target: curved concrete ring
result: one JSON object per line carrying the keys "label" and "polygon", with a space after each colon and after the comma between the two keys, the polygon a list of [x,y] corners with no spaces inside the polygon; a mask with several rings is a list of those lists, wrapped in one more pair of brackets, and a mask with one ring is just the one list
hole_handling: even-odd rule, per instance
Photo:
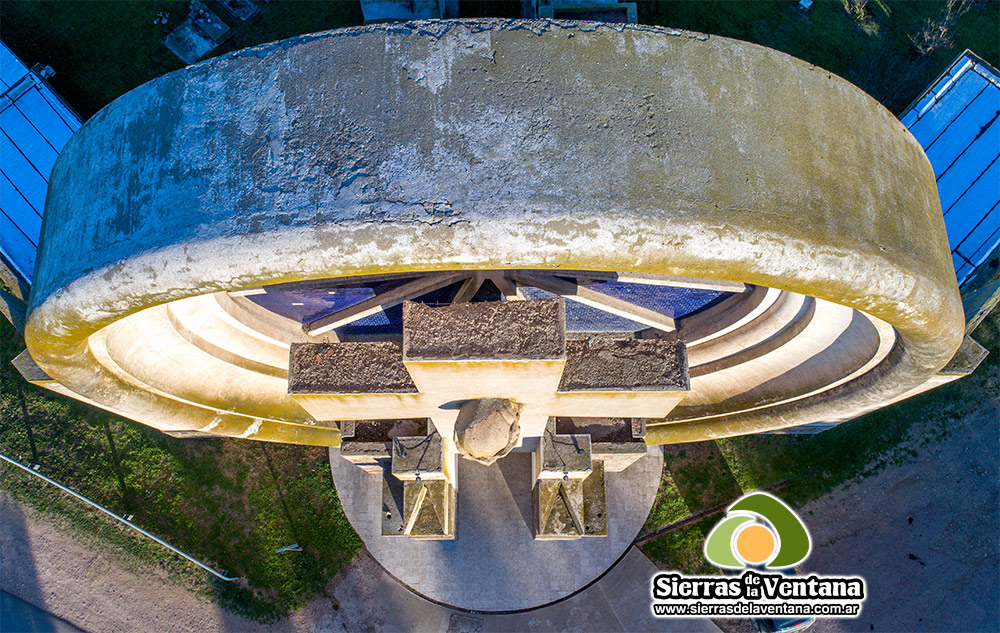
{"label": "curved concrete ring", "polygon": [[[89,343],[104,327],[147,308],[201,294],[292,281],[381,272],[518,268],[632,271],[733,280],[807,295],[857,309],[895,327],[896,347],[875,369],[843,385],[793,403],[650,428],[648,442],[674,442],[770,430],[869,409],[913,389],[946,364],[961,343],[963,318],[932,170],[918,143],[892,115],[852,85],[819,68],[769,49],[719,37],[645,26],[489,20],[426,22],[371,26],[305,36],[237,52],[166,75],[128,93],[90,119],[64,148],[52,174],[26,332],[30,355],[66,392],[161,429],[198,429],[265,440],[336,445],[339,432],[304,421],[214,409],[131,384],[102,365]],[[143,355],[143,340],[135,340],[133,353]]]}

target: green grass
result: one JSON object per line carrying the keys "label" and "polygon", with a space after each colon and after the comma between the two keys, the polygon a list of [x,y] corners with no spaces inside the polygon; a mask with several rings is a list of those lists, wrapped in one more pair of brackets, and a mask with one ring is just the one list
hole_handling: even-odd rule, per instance
{"label": "green grass", "polygon": [[662,568],[680,571],[687,574],[714,575],[719,573],[717,568],[713,567],[705,558],[702,551],[704,546],[705,537],[717,518],[712,517],[693,525],[688,526],[666,533],[643,545],[641,549],[650,559],[659,563]]}
{"label": "green grass", "polygon": [[[670,0],[638,3],[638,22],[688,29],[755,42],[809,61],[857,84],[897,114],[962,50],[968,47],[994,65],[1000,65],[1000,1],[980,0],[950,30],[952,43],[924,56],[917,53],[911,38],[917,34],[925,20],[941,16],[945,0],[872,0],[869,18],[861,25],[845,11],[843,0],[819,0],[805,17],[793,9],[793,0]],[[5,0],[0,8],[4,41],[27,63],[44,62],[58,71],[51,83],[86,118],[128,90],[184,65],[160,43],[186,14],[186,1]],[[207,4],[235,31],[232,37],[210,53],[210,57],[246,47],[307,33],[360,24],[363,18],[358,1],[276,0],[261,6],[260,14],[242,23],[211,1]],[[520,13],[520,1],[461,2],[460,13],[463,17],[517,17]],[[170,12],[168,26],[153,25],[157,11]]]}
{"label": "green grass", "polygon": [[[110,550],[120,550],[134,567],[164,567],[178,582],[203,593],[213,594],[227,609],[266,622],[287,614],[320,592],[337,572],[362,546],[342,511],[332,481],[325,449],[225,439],[176,440],[149,428],[59,397],[24,382],[8,362],[24,346],[11,326],[0,319],[0,362],[0,451],[22,462],[41,463],[41,472],[118,513],[134,513],[136,523],[193,556],[246,580],[237,584],[218,581],[149,540],[116,527],[112,521],[47,484],[8,465],[0,466],[0,489],[35,508],[59,516],[79,532],[110,540]],[[276,548],[298,542],[304,551],[275,554]]]}
{"label": "green grass", "polygon": [[[50,81],[60,94],[86,119],[118,97],[152,79],[185,66],[160,42],[187,15],[189,2],[181,0],[135,0],[126,2],[107,0],[4,0],[0,9],[4,42],[29,66],[37,62],[52,66],[58,74]],[[207,2],[216,14],[234,30],[233,36],[209,54],[214,56],[242,48],[298,35],[362,23],[360,3],[347,1],[293,0],[276,0],[263,5],[259,14],[247,22],[241,22],[216,4]],[[154,25],[153,21],[159,11],[169,12],[170,20],[167,26]]]}
{"label": "green grass", "polygon": [[[995,312],[976,329],[974,338],[989,350],[989,355],[972,375],[870,414],[821,434],[797,438],[786,436],[749,436],[724,440],[718,442],[742,488],[748,491],[776,480],[787,478],[791,480],[780,495],[794,505],[801,505],[855,478],[870,476],[888,465],[903,462],[915,456],[913,442],[924,444],[946,438],[956,421],[1000,399],[1000,388],[996,376],[1000,363],[1000,313]],[[915,426],[921,429],[921,438],[912,437]]]}
{"label": "green grass", "polygon": [[638,2],[638,19],[640,23],[669,26],[750,41],[784,52],[817,65],[853,82],[897,114],[963,50],[969,48],[995,65],[1000,61],[1000,4],[995,0],[982,0],[956,22],[952,30],[953,43],[926,56],[917,54],[909,37],[918,33],[924,20],[936,18],[943,12],[944,0],[888,0],[868,3],[872,6],[870,24],[863,27],[847,14],[842,0],[818,0],[804,17],[795,9],[791,0],[712,1],[688,2],[674,1]]}
{"label": "green grass", "polygon": [[15,0],[4,0],[0,9],[4,41],[29,67],[35,63],[43,63],[53,67],[57,73],[50,83],[85,119],[124,93],[167,72],[181,68],[184,64],[160,43],[163,34],[162,27],[153,24],[157,11],[167,11],[178,17],[189,3],[183,1],[129,2],[76,1],[72,2],[42,2]]}
{"label": "green grass", "polygon": [[[644,529],[645,534],[718,503],[737,499],[742,493],[788,479],[778,495],[794,507],[800,507],[842,485],[848,486],[876,473],[888,465],[906,462],[918,456],[916,448],[947,438],[957,420],[1000,401],[1000,312],[994,312],[981,323],[973,337],[991,352],[972,375],[846,423],[820,434],[808,436],[758,435],[667,447],[661,486]],[[697,524],[656,538],[642,545],[643,551],[663,567],[692,572],[701,568],[704,536],[719,517],[711,517]],[[726,465],[721,465],[715,453],[722,454]]]}
{"label": "green grass", "polygon": [[668,469],[665,468],[661,480],[659,488],[650,512],[647,518],[643,533],[648,532],[682,519],[694,513],[682,496]]}

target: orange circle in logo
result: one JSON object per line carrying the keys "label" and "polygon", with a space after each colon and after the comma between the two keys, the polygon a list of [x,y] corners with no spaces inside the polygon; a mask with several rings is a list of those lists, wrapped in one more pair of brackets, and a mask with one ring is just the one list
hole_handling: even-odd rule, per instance
{"label": "orange circle in logo", "polygon": [[747,562],[753,564],[759,563],[768,559],[774,551],[775,539],[771,531],[762,525],[750,525],[742,530],[738,535],[736,541],[736,550],[740,557]]}

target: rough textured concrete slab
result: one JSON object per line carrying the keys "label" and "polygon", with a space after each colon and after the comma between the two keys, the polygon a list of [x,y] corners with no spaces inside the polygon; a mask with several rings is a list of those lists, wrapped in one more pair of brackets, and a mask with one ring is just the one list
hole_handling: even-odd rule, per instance
{"label": "rough textured concrete slab", "polygon": [[164,45],[186,64],[193,64],[215,47],[216,43],[194,24],[190,18],[182,23],[164,39]]}
{"label": "rough textured concrete slab", "polygon": [[354,421],[354,436],[349,439],[345,438],[344,445],[346,446],[350,441],[363,442],[389,442],[398,437],[427,435],[432,428],[427,418],[404,418],[398,419],[362,420]]}
{"label": "rough textured concrete slab", "polygon": [[404,303],[403,316],[404,338],[403,356],[408,360],[545,360],[566,358],[565,327],[565,307],[562,299],[467,303],[444,307],[432,307],[410,302]]}
{"label": "rough textured concrete slab", "polygon": [[582,490],[584,501],[584,535],[589,536],[607,536],[606,472],[604,462],[596,459],[593,464],[593,471],[582,483]]}
{"label": "rough textured concrete slab", "polygon": [[645,453],[645,444],[639,440],[634,442],[596,442],[592,444],[592,454],[594,459],[603,461],[605,469],[612,472],[623,470],[642,457]]}
{"label": "rough textured concrete slab", "polygon": [[406,393],[416,393],[416,388],[402,361],[402,351],[398,344],[390,342],[344,342],[333,344],[320,344],[298,343],[291,345],[288,390],[289,394]]}
{"label": "rough textured concrete slab", "polygon": [[444,461],[443,442],[441,436],[435,433],[425,436],[398,437],[393,439],[392,450],[392,474],[401,479],[415,479],[419,476],[425,479],[430,478],[444,478]]}
{"label": "rough textured concrete slab", "polygon": [[585,340],[572,340],[567,342],[567,361],[559,388],[561,392],[581,391],[690,391],[686,351],[683,344],[675,338],[665,339],[646,339],[624,338],[611,335],[594,335]]}
{"label": "rough textured concrete slab", "polygon": [[592,468],[592,460],[591,437],[587,435],[559,435],[554,433],[554,426],[551,422],[541,440],[539,462],[539,477],[561,479],[566,475],[572,478],[585,478]]}

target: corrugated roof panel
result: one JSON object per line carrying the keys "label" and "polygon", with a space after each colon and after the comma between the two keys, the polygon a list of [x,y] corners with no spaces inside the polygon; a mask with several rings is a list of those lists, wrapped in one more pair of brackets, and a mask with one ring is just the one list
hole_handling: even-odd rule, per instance
{"label": "corrugated roof panel", "polygon": [[4,174],[0,179],[0,193],[3,197],[3,212],[12,223],[17,219],[21,220],[17,225],[19,229],[33,244],[37,244],[37,232],[40,228],[42,213],[32,208],[26,198],[18,191]]}
{"label": "corrugated roof panel", "polygon": [[1000,77],[996,70],[967,51],[961,55],[942,76],[901,115],[900,119],[924,148],[937,177],[937,184],[957,277],[960,285],[1000,242],[1000,84]]}
{"label": "corrugated roof panel", "polygon": [[50,173],[58,155],[57,151],[40,131],[15,107],[9,107],[0,113],[0,129],[20,151],[23,155],[30,156],[35,166],[39,169],[40,173]]}
{"label": "corrugated roof panel", "polygon": [[941,100],[912,123],[909,129],[926,151],[967,107],[972,101],[981,96],[989,84],[985,79],[978,75],[973,74],[964,80],[954,83],[952,88],[941,96]]}
{"label": "corrugated roof panel", "polygon": [[[35,209],[40,211],[44,208],[44,204],[47,188],[46,172],[44,176],[38,166],[29,159],[20,148],[14,144],[5,130],[0,128],[0,169],[3,173],[25,197]],[[37,157],[33,157],[39,163],[43,162]]]}
{"label": "corrugated roof panel", "polygon": [[82,122],[44,82],[37,77],[4,45],[0,42],[0,92],[5,94],[0,100],[0,218],[0,263],[14,272],[30,285],[49,177],[59,152]]}
{"label": "corrugated roof panel", "polygon": [[954,162],[969,151],[969,147],[981,141],[988,143],[990,139],[982,130],[996,114],[1000,103],[1000,91],[984,90],[953,119],[951,123],[929,146],[925,146],[925,151],[935,170],[938,177],[947,171]]}
{"label": "corrugated roof panel", "polygon": [[974,232],[970,233],[967,240],[957,249],[953,251],[953,259],[959,279],[963,279],[974,272],[975,266],[971,262],[982,262],[988,257],[1000,240],[1000,204],[995,204],[988,212]]}
{"label": "corrugated roof panel", "polygon": [[[34,255],[37,249],[36,244],[28,238],[23,229],[14,223],[4,210],[0,215],[0,234],[5,255],[13,262],[34,260]],[[25,272],[19,269],[15,271],[25,277]],[[30,270],[26,276],[30,278]]]}
{"label": "corrugated roof panel", "polygon": [[[984,138],[967,146],[962,154],[958,156],[937,181],[942,210],[945,214],[947,223],[951,215],[961,208],[965,212],[971,212],[977,204],[975,197],[969,195],[973,188],[979,187],[982,194],[988,192],[980,187],[988,184],[988,173],[996,163],[998,156],[997,142]],[[973,205],[972,209],[967,205]]]}
{"label": "corrugated roof panel", "polygon": [[977,261],[972,257],[981,250],[990,246],[989,240],[1000,228],[1000,215],[997,211],[997,204],[993,204],[992,208],[986,210],[982,217],[973,225],[969,227],[965,237],[953,247],[954,251],[974,262]]}
{"label": "corrugated roof panel", "polygon": [[0,82],[4,83],[4,88],[8,87],[13,84],[27,72],[27,67],[4,45],[0,41]]}
{"label": "corrugated roof panel", "polygon": [[30,113],[29,118],[40,134],[55,148],[62,148],[80,124],[73,113],[55,98],[48,98],[38,90],[31,90],[20,97],[12,107],[23,114]]}
{"label": "corrugated roof panel", "polygon": [[[963,212],[956,212],[946,215],[946,221],[949,228],[949,242],[952,249],[967,247],[969,234],[981,225],[1000,198],[1000,162],[995,162],[985,176],[979,180],[957,204],[954,208],[961,208]],[[979,242],[974,242],[978,248]]]}

